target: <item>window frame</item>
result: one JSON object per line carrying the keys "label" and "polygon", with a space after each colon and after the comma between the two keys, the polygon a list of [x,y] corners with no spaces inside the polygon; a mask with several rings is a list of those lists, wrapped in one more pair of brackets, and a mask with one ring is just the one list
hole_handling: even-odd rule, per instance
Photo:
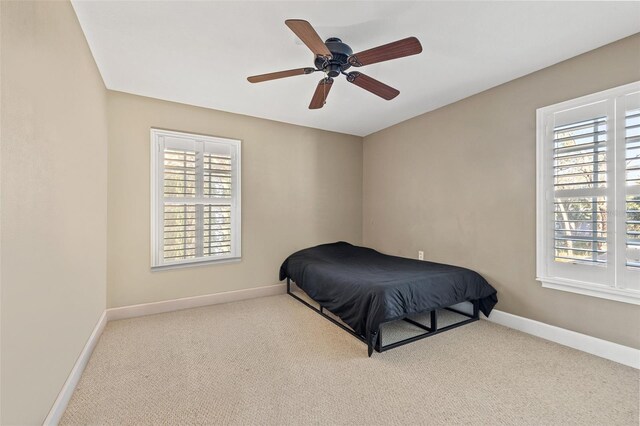
{"label": "window frame", "polygon": [[[150,262],[152,271],[241,261],[241,140],[235,139],[155,128],[150,128],[150,211],[151,215],[150,232]],[[211,198],[212,204],[231,204],[231,253],[214,257],[210,256],[185,259],[169,262],[165,262],[162,255],[163,249],[160,243],[164,234],[164,208],[165,204],[164,189],[164,160],[163,137],[171,137],[180,139],[191,140],[195,143],[213,143],[226,145],[230,147],[232,159],[231,189],[232,193],[231,198]],[[227,201],[221,203],[222,199]]]}
{"label": "window frame", "polygon": [[[627,193],[625,184],[620,184],[625,175],[624,159],[626,147],[625,134],[625,111],[624,100],[626,96],[640,92],[640,80],[629,84],[537,109],[536,114],[536,280],[541,282],[543,287],[628,303],[640,305],[640,290],[624,288],[625,282],[630,281],[637,275],[640,280],[640,271],[628,271],[625,265],[626,253],[623,248],[625,243],[625,227],[619,225],[625,221],[624,199]],[[550,207],[554,202],[553,159],[548,153],[552,146],[554,128],[562,124],[555,124],[555,115],[565,113],[570,116],[575,113],[578,119],[583,118],[580,110],[593,107],[606,109],[607,119],[607,187],[602,191],[594,190],[592,196],[599,192],[604,193],[607,198],[607,261],[606,266],[588,279],[586,273],[602,266],[568,263],[557,266],[552,265],[555,257],[550,229],[552,221]],[[558,270],[566,276],[558,276]],[[601,279],[592,279],[599,275]]]}

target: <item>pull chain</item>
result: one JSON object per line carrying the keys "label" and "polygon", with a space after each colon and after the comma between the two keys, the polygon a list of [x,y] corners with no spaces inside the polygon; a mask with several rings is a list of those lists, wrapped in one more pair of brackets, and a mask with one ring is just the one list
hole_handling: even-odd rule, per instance
{"label": "pull chain", "polygon": [[325,76],[324,82],[323,85],[323,106],[326,105],[326,84],[328,79],[329,78]]}
{"label": "pull chain", "polygon": [[326,105],[326,77],[323,85],[323,105]]}

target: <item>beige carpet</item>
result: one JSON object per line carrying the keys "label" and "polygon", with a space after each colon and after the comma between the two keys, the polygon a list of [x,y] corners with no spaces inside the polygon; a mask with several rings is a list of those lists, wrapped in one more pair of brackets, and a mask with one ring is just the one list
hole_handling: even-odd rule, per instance
{"label": "beige carpet", "polygon": [[[393,424],[452,424],[639,425],[639,371],[482,320],[367,359],[365,345],[288,296],[284,295],[113,322],[108,323],[64,416],[61,424],[255,424],[278,425],[336,424],[352,425]],[[395,330],[396,336],[408,330]]]}

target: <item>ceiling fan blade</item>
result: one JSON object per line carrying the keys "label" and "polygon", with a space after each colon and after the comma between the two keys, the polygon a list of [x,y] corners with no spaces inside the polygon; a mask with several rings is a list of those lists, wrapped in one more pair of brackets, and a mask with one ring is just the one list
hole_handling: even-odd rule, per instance
{"label": "ceiling fan blade", "polygon": [[329,77],[325,77],[318,84],[314,93],[308,109],[318,109],[323,107],[326,102],[326,99],[328,95],[333,83],[333,79]]}
{"label": "ceiling fan blade", "polygon": [[247,80],[252,83],[262,82],[277,79],[299,75],[309,74],[314,72],[316,70],[313,68],[302,68],[296,69],[288,70],[259,75],[248,77]]}
{"label": "ceiling fan blade", "polygon": [[396,89],[385,84],[377,80],[359,72],[350,72],[347,76],[347,81],[348,81],[386,100],[390,100],[396,97],[400,92]]}
{"label": "ceiling fan blade", "polygon": [[422,52],[422,47],[418,39],[414,37],[410,37],[404,39],[380,46],[351,55],[348,60],[350,64],[357,67],[385,61],[412,55],[418,54]]}
{"label": "ceiling fan blade", "polygon": [[295,19],[285,20],[285,23],[300,39],[316,56],[323,56],[328,58],[332,57],[331,53],[310,23],[304,20]]}

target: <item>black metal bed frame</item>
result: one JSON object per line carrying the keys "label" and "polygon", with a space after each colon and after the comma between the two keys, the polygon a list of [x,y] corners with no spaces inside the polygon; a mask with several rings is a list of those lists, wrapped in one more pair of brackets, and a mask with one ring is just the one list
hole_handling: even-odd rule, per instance
{"label": "black metal bed frame", "polygon": [[[341,328],[353,336],[365,343],[368,347],[368,355],[370,358],[374,350],[379,353],[423,339],[464,325],[479,320],[479,301],[475,300],[471,301],[473,305],[473,314],[469,314],[450,307],[443,308],[469,318],[441,328],[437,327],[437,310],[426,311],[430,313],[430,325],[427,326],[409,318],[402,318],[402,320],[426,331],[425,333],[384,345],[382,345],[382,331],[381,327],[372,334],[372,339],[368,340],[365,336],[359,335],[350,328],[325,313],[324,307],[319,304],[319,309],[298,296],[291,291],[291,280],[287,277],[287,294]],[[375,340],[374,344],[370,343]]]}

